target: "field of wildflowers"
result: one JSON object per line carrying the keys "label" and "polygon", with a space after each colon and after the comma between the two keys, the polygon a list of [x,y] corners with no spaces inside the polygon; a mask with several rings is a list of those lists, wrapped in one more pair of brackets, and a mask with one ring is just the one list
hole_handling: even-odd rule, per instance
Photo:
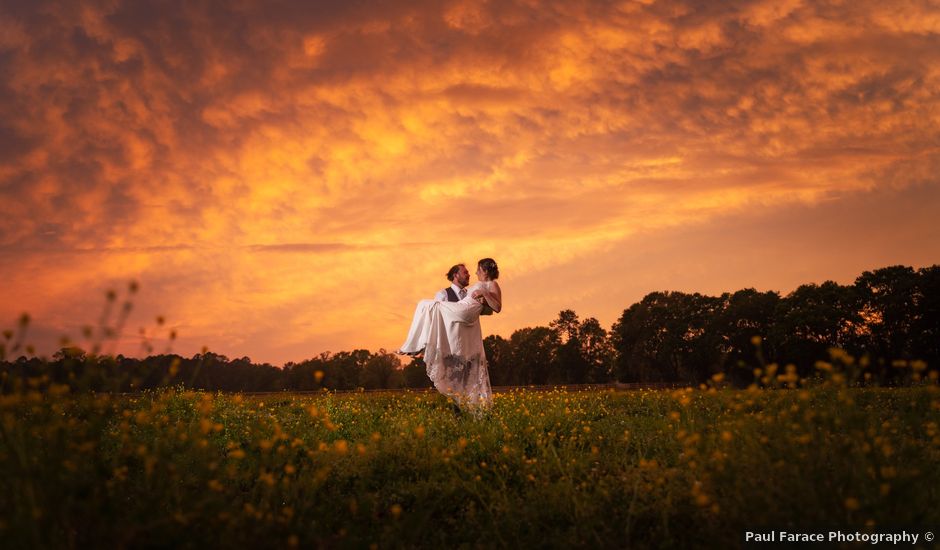
{"label": "field of wildflowers", "polygon": [[935,377],[921,379],[907,387],[863,388],[847,384],[849,359],[834,352],[833,361],[819,364],[820,379],[798,379],[791,373],[757,372],[756,384],[745,390],[725,389],[720,375],[706,388],[646,391],[516,391],[497,395],[486,417],[454,416],[444,398],[433,392],[248,397],[170,389],[134,396],[76,393],[41,378],[0,397],[0,534],[7,548],[223,546],[297,547],[482,546],[698,547],[741,546],[744,528],[822,526],[864,529],[895,525],[940,525],[940,394]]}

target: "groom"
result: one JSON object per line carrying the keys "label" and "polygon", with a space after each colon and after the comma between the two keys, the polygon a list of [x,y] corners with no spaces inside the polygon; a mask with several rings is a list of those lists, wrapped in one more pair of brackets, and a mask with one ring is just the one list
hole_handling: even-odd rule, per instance
{"label": "groom", "polygon": [[469,272],[464,264],[456,264],[449,269],[446,277],[452,284],[448,287],[441,290],[436,294],[434,300],[441,301],[457,302],[466,296],[466,288],[469,284],[469,280],[470,276]]}
{"label": "groom", "polygon": [[[451,285],[441,290],[435,295],[434,299],[438,301],[458,302],[466,296],[470,275],[465,265],[463,263],[452,266],[446,275],[447,280],[451,281]],[[483,309],[480,314],[483,315],[493,315],[493,310],[483,301]]]}

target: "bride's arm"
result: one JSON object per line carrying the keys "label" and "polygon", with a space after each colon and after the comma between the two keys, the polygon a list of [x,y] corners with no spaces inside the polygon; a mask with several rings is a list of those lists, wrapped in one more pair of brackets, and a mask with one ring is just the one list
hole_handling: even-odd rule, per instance
{"label": "bride's arm", "polygon": [[495,313],[499,313],[501,309],[501,290],[497,282],[495,280],[491,282],[490,289],[482,288],[475,293],[483,296],[487,304]]}

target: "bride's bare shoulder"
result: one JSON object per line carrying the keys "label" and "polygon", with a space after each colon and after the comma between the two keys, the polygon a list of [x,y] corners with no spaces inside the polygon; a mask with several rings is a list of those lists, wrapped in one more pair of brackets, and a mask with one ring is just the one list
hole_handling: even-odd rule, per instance
{"label": "bride's bare shoulder", "polygon": [[501,291],[500,287],[497,281],[495,280],[489,280],[488,283],[490,289],[496,291]]}

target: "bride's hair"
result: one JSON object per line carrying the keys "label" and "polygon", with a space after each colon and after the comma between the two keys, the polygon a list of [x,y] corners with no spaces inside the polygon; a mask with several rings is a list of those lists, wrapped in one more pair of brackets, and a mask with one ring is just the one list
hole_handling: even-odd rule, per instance
{"label": "bride's hair", "polygon": [[489,279],[494,280],[499,277],[499,272],[498,267],[495,261],[491,258],[485,258],[478,261],[478,266],[488,275]]}

